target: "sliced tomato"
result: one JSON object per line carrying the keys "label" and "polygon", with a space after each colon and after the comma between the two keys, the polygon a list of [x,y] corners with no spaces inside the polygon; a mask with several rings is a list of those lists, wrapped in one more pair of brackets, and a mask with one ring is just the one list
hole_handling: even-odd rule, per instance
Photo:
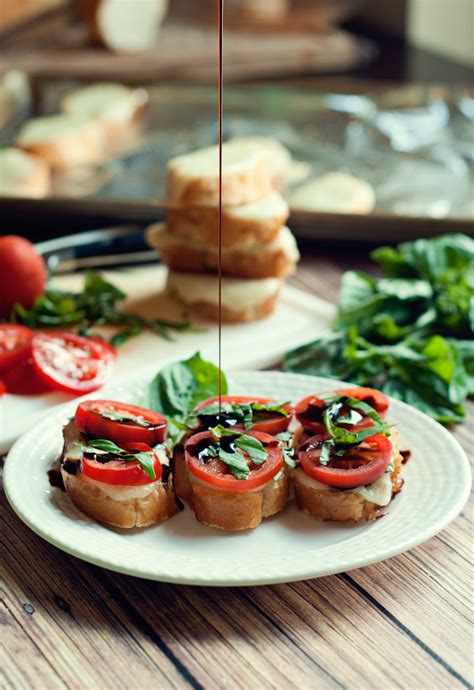
{"label": "sliced tomato", "polygon": [[[251,426],[251,430],[260,431],[271,435],[275,435],[284,431],[288,428],[292,415],[292,406],[288,404],[283,408],[288,412],[288,416],[284,416],[280,414],[270,414],[264,419],[260,420]],[[278,402],[272,399],[266,398],[246,396],[221,396],[222,403],[237,404],[235,405],[256,403],[263,404],[273,404]],[[215,396],[199,403],[195,409],[198,410],[211,404],[219,402],[219,397]],[[234,424],[232,428],[243,428],[241,424]],[[213,422],[217,424],[220,420],[216,418]]]}
{"label": "sliced tomato", "polygon": [[96,438],[104,438],[113,441],[118,445],[134,442],[141,442],[153,446],[164,441],[168,423],[166,418],[157,412],[138,406],[107,400],[90,400],[82,403],[78,406],[75,416],[75,423],[82,432]]}
{"label": "sliced tomato", "polygon": [[[232,492],[245,492],[258,487],[268,482],[279,472],[283,465],[283,452],[280,443],[272,436],[263,432],[251,431],[246,433],[260,441],[268,454],[268,458],[260,465],[256,465],[249,459],[249,475],[247,479],[237,479],[222,461],[216,458],[210,458],[205,461],[200,459],[199,455],[213,438],[210,432],[206,431],[193,435],[185,445],[185,457],[188,468],[196,477],[217,489]],[[242,452],[243,457],[247,455]]]}
{"label": "sliced tomato", "polygon": [[[295,407],[295,414],[305,430],[313,432],[314,434],[325,433],[325,427],[323,415],[328,403],[314,395],[310,395],[299,402]],[[381,392],[371,388],[363,387],[355,387],[353,388],[341,389],[334,391],[334,395],[344,395],[362,401],[369,405],[383,418],[388,410],[389,404],[388,398]],[[370,417],[363,415],[363,417],[353,428],[363,428],[374,425],[374,421]],[[349,425],[340,425],[346,427]]]}
{"label": "sliced tomato", "polygon": [[28,357],[30,353],[30,347],[32,339],[34,335],[33,331],[25,326],[13,324],[0,325],[0,373],[9,371]]}
{"label": "sliced tomato", "polygon": [[4,395],[7,391],[5,383],[0,379],[0,397]]}
{"label": "sliced tomato", "polygon": [[156,452],[149,446],[143,443],[130,443],[120,447],[129,452],[144,452],[153,453],[154,467],[156,478],[152,479],[146,474],[138,460],[128,461],[112,459],[106,462],[96,460],[88,455],[83,456],[82,471],[87,477],[111,485],[126,486],[139,486],[148,484],[160,480],[162,476],[162,465]]}
{"label": "sliced tomato", "polygon": [[377,412],[379,416],[383,418],[388,410],[389,406],[389,401],[386,395],[380,391],[372,388],[359,386],[361,387],[342,389],[335,391],[337,395],[345,395],[361,401],[367,404]]}
{"label": "sliced tomato", "polygon": [[304,472],[314,479],[324,484],[339,488],[353,488],[369,484],[373,482],[384,474],[389,465],[392,453],[392,446],[390,441],[384,434],[377,434],[367,438],[360,444],[350,447],[343,456],[339,457],[332,453],[327,464],[323,466],[320,461],[323,443],[330,438],[328,434],[318,434],[309,439],[298,451],[298,457]]}
{"label": "sliced tomato", "polygon": [[32,363],[31,356],[3,374],[3,380],[8,393],[19,395],[39,395],[51,392],[51,388],[47,384],[37,373]]}
{"label": "sliced tomato", "polygon": [[79,335],[63,332],[53,332],[49,333],[39,333],[34,336],[31,344],[33,365],[37,373],[51,388],[77,394],[84,394],[98,389],[104,384],[110,373],[114,357],[110,349],[104,346],[97,341]]}

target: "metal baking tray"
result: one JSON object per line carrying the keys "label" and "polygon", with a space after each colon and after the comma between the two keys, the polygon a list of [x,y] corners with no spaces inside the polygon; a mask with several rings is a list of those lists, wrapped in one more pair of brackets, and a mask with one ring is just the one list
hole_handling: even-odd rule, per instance
{"label": "metal baking tray", "polygon": [[[436,87],[410,87],[364,94],[317,93],[307,90],[255,85],[224,88],[224,137],[260,135],[273,137],[289,148],[298,164],[310,178],[334,170],[348,172],[371,183],[376,193],[376,208],[368,215],[292,211],[290,223],[295,233],[302,238],[370,242],[397,241],[452,231],[473,232],[474,97],[468,90]],[[217,139],[217,93],[213,87],[143,84],[148,100],[139,132],[120,155],[94,170],[79,171],[72,177],[56,177],[51,195],[42,200],[0,198],[1,216],[10,219],[34,218],[41,219],[87,218],[98,220],[149,222],[164,216],[163,196],[167,162],[172,156],[215,143]],[[24,74],[7,75],[10,85],[9,107],[0,112],[0,145],[11,145],[21,124],[34,115],[56,112],[63,95],[80,84],[74,80],[42,79],[32,84]]]}

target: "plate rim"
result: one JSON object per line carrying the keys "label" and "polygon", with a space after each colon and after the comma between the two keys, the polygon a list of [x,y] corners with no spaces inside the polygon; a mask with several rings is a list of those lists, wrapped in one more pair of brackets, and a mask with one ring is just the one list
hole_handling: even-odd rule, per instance
{"label": "plate rim", "polygon": [[[231,587],[253,586],[286,583],[316,578],[349,571],[383,561],[405,552],[428,541],[448,526],[460,514],[468,499],[471,491],[472,475],[469,460],[463,448],[454,436],[444,427],[419,410],[397,399],[390,398],[392,402],[413,413],[423,421],[428,423],[452,443],[457,449],[461,463],[462,481],[462,488],[456,501],[447,512],[407,541],[398,541],[391,547],[383,549],[383,555],[371,553],[351,558],[353,564],[349,567],[340,567],[336,564],[324,567],[322,563],[316,569],[303,571],[291,575],[279,574],[231,580],[215,578],[209,580],[184,574],[172,576],[110,562],[107,557],[93,556],[76,545],[70,545],[66,542],[56,538],[29,515],[27,508],[16,502],[14,486],[14,466],[6,460],[3,473],[4,491],[10,505],[15,513],[33,532],[58,549],[87,563],[115,572],[144,579],[175,584],[199,586]],[[256,371],[237,369],[228,369],[231,375],[287,375],[297,382],[308,383],[315,380],[332,388],[342,385],[353,386],[353,384],[325,377],[313,376],[276,371]],[[44,417],[16,441],[8,455],[19,452],[29,436],[34,434],[36,429],[47,422]],[[54,406],[55,419],[80,401],[94,396],[89,395]],[[101,391],[101,396],[122,387],[125,382],[111,385]],[[135,385],[140,386],[146,384],[146,379],[143,375]]]}

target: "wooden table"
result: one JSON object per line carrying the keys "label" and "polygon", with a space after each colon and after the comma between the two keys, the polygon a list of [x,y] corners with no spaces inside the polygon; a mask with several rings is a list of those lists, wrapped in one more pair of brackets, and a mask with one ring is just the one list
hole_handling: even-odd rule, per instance
{"label": "wooden table", "polygon": [[[440,535],[411,552],[353,572],[287,585],[240,588],[201,588],[155,583],[115,574],[87,564],[65,554],[41,540],[15,517],[2,493],[0,515],[2,526],[0,571],[3,575],[1,620],[5,647],[0,656],[0,687],[17,690],[159,688],[249,689],[272,688],[297,690],[335,688],[388,690],[394,688],[440,690],[472,686],[472,632],[470,615],[472,524],[467,510]],[[306,253],[294,283],[331,300],[337,295],[340,273],[350,263],[364,265],[364,256]],[[468,422],[453,433],[469,449]]]}

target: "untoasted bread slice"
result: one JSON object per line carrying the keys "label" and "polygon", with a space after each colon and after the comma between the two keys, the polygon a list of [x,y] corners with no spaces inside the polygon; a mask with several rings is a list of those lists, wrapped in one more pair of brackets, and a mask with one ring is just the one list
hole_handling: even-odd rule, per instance
{"label": "untoasted bread slice", "polygon": [[48,194],[50,186],[50,169],[46,161],[42,159],[15,148],[6,148],[0,150],[0,196],[7,196],[37,198],[43,198]]}
{"label": "untoasted bread slice", "polygon": [[[221,256],[222,275],[244,278],[263,278],[272,277],[283,278],[294,272],[299,255],[295,238],[287,227],[283,227],[273,242],[263,245],[257,244],[242,248],[223,249]],[[160,223],[149,227],[147,231],[147,240],[150,245],[159,251],[164,262],[173,270],[185,272],[204,272],[216,273],[219,265],[219,254],[217,248],[188,240],[173,235],[168,229],[166,224]]]}
{"label": "untoasted bread slice", "polygon": [[296,188],[290,195],[290,205],[292,209],[330,213],[366,214],[371,212],[375,204],[375,193],[373,187],[368,183],[347,173],[336,172],[323,175]]}
{"label": "untoasted bread slice", "polygon": [[[239,323],[257,320],[265,317],[272,313],[276,305],[278,295],[282,285],[282,280],[277,278],[253,279],[243,279],[224,277],[222,281],[222,320],[231,323]],[[217,276],[192,273],[180,273],[173,271],[169,271],[167,285],[168,290],[177,297],[186,305],[197,311],[207,318],[213,320],[218,320],[219,316],[218,281]]]}
{"label": "untoasted bread slice", "polygon": [[350,522],[357,523],[363,520],[372,521],[377,518],[380,513],[381,508],[388,504],[396,493],[400,491],[403,484],[400,474],[402,459],[398,446],[398,432],[392,431],[391,438],[393,448],[392,461],[394,468],[391,474],[382,475],[377,481],[367,487],[361,487],[356,490],[349,490],[341,491],[316,481],[307,475],[300,466],[293,471],[293,481],[297,505],[299,509],[318,519],[342,522]]}
{"label": "untoasted bread slice", "polygon": [[[227,248],[237,247],[242,248],[257,243],[264,244],[274,241],[281,228],[287,221],[289,214],[288,204],[278,192],[274,191],[255,202],[236,207],[223,207],[222,222],[222,247]],[[219,219],[218,208],[169,208],[167,215],[167,227],[172,234],[190,240],[217,247],[219,243],[218,225]]]}
{"label": "untoasted bread slice", "polygon": [[272,182],[275,189],[280,190],[284,189],[292,161],[292,157],[290,151],[274,138],[254,136],[256,137],[234,138],[229,142],[240,147],[244,150],[254,151],[261,154],[265,159]]}
{"label": "untoasted bread slice", "polygon": [[19,133],[16,143],[19,147],[44,159],[55,169],[62,170],[71,170],[78,166],[84,167],[97,165],[104,160],[105,152],[105,139],[103,129],[99,123],[68,115],[56,115],[32,119],[26,123]]}
{"label": "untoasted bread slice", "polygon": [[136,123],[147,99],[146,91],[139,89],[132,89],[123,85],[114,83],[100,83],[77,89],[66,96],[61,105],[63,111],[70,115],[97,121],[104,127],[108,152],[113,153],[122,149],[124,145],[124,140],[128,141],[133,134],[133,130]]}
{"label": "untoasted bread slice", "polygon": [[[165,204],[170,207],[208,206],[217,207],[219,202],[219,148],[215,146],[176,157],[169,161]],[[254,202],[268,195],[272,189],[271,179],[265,158],[260,151],[228,143],[222,147],[222,204],[226,206],[238,206]]]}

